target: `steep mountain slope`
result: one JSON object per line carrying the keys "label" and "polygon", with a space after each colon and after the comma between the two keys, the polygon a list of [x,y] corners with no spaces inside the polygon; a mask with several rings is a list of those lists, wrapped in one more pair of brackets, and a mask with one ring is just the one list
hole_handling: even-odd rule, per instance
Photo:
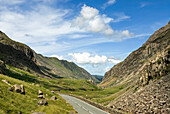
{"label": "steep mountain slope", "polygon": [[106,72],[102,81],[99,85],[101,87],[113,86],[118,84],[125,83],[129,83],[138,81],[138,84],[142,84],[143,85],[148,84],[151,80],[164,75],[168,74],[170,70],[169,67],[169,63],[170,43],[170,22],[165,26],[163,27],[158,30],[148,39],[146,43],[141,46],[140,48],[133,52],[122,62],[116,65],[107,72]]}
{"label": "steep mountain slope", "polygon": [[35,57],[36,55],[34,51],[32,49],[25,45],[18,42],[16,42],[12,40],[9,38],[4,33],[0,32],[0,60],[4,61],[5,63],[15,67],[29,71],[33,71],[38,73],[41,74],[41,72],[38,66],[37,66]]}
{"label": "steep mountain slope", "polygon": [[103,76],[99,75],[92,75],[101,82],[103,78]]}
{"label": "steep mountain slope", "polygon": [[[64,78],[83,79],[91,79],[95,81],[97,81],[98,80],[91,75],[85,70],[84,69],[79,67],[75,64],[70,62],[64,61],[59,60],[56,58],[45,57],[41,55],[36,53],[36,52],[26,45],[12,40],[2,32],[0,32],[0,60],[6,64],[16,67],[21,69],[35,74],[38,76],[52,78]],[[1,72],[5,73],[2,69],[1,67]]]}
{"label": "steep mountain slope", "polygon": [[91,79],[95,81],[99,81],[97,79],[92,76],[92,75],[82,68],[76,65],[75,63],[66,61],[67,60],[60,60],[54,57],[45,57],[39,54],[36,57],[36,59],[39,65],[41,70],[45,73],[49,75],[52,74],[56,74],[58,76],[67,78],[80,79]]}
{"label": "steep mountain slope", "polygon": [[119,91],[111,95],[106,97],[106,99],[112,99],[108,101],[103,103],[103,105],[104,105],[111,109],[118,110],[125,112],[132,113],[146,113],[144,114],[153,113],[168,114],[170,111],[169,106],[170,108],[170,96],[169,98],[170,90],[170,35],[170,22],[165,26],[163,27],[158,30],[152,35],[150,37],[140,48],[133,52],[122,62],[116,65],[107,72],[106,72],[104,77],[102,81],[98,86],[99,86],[106,89],[108,88],[112,88],[123,85],[125,87]]}

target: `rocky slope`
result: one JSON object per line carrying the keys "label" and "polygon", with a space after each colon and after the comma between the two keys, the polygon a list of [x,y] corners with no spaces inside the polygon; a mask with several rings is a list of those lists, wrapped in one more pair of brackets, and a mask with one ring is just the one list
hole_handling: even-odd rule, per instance
{"label": "rocky slope", "polygon": [[146,80],[141,78],[141,81],[144,81],[144,83],[148,83],[151,80],[162,75],[167,74],[167,71],[169,71],[169,53],[170,37],[170,22],[165,26],[163,27],[158,30],[151,36],[150,37],[145,44],[143,44],[140,48],[133,52],[122,62],[116,65],[107,72],[106,72],[102,81],[100,85],[98,85],[102,87],[106,87],[110,86],[127,82],[133,82],[140,79],[140,77],[141,77],[147,72]]}
{"label": "rocky slope", "polygon": [[0,30],[0,60],[1,60],[0,64],[2,64],[0,67],[0,71],[1,73],[5,73],[2,66],[3,66],[3,63],[7,64],[14,67],[19,68],[26,71],[36,74],[38,76],[52,78],[64,78],[83,79],[91,79],[95,81],[97,81],[97,79],[95,78],[85,70],[84,69],[79,67],[75,64],[67,61],[59,60],[56,58],[45,57],[41,55],[36,53],[36,52],[26,45],[12,40],[6,35],[2,32]]}
{"label": "rocky slope", "polygon": [[168,75],[161,78],[162,79],[157,80],[151,84],[148,85],[142,88],[134,93],[130,93],[125,95],[118,100],[110,103],[109,106],[115,109],[122,110],[126,112],[133,113],[143,113],[154,114],[152,113],[159,114],[169,114],[170,110],[170,96],[169,98],[170,92],[170,75]]}
{"label": "rocky slope", "polygon": [[170,21],[168,24],[158,30],[152,35],[150,37],[140,48],[133,52],[122,62],[116,65],[107,72],[106,73],[102,81],[99,85],[101,87],[107,88],[108,87],[114,87],[123,85],[124,89],[112,95],[108,96],[114,98],[114,99],[104,104],[111,109],[115,109],[126,112],[131,113],[160,113],[169,114],[170,110],[170,96],[169,98],[170,90]]}

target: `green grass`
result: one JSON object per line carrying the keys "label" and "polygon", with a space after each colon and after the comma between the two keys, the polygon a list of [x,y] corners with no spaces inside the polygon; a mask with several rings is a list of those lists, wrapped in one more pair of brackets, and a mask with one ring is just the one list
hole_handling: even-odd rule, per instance
{"label": "green grass", "polygon": [[[30,113],[35,111],[38,112],[43,112],[47,114],[53,114],[60,113],[65,114],[71,112],[75,112],[71,105],[69,104],[63,99],[55,92],[55,94],[51,93],[50,90],[52,90],[54,85],[56,80],[51,80],[53,83],[49,83],[51,82],[50,81],[49,79],[42,78],[34,76],[34,75],[27,72],[8,65],[6,65],[8,69],[7,71],[6,69],[6,74],[8,74],[8,76],[0,74],[0,114],[4,114],[8,113],[11,114],[15,114],[19,112],[20,111],[25,114],[30,114]],[[2,81],[3,79],[7,80],[11,85],[19,84],[19,85],[23,84],[25,88],[26,94],[24,95],[14,92],[9,91],[7,87],[11,87]],[[48,95],[46,98],[48,102],[48,106],[38,106],[37,103],[39,99],[36,97],[38,96],[37,94],[38,90],[42,90],[45,96],[47,93]],[[50,100],[50,98],[54,95],[59,99],[55,101]],[[35,83],[34,85],[32,84]]]}
{"label": "green grass", "polygon": [[[0,74],[0,106],[0,113],[4,114],[6,113],[15,114],[19,112],[20,111],[24,113],[25,114],[29,114],[33,111],[42,112],[49,114],[62,113],[68,113],[72,111],[74,112],[74,110],[69,104],[65,102],[65,100],[60,97],[57,93],[54,94],[50,92],[50,91],[43,87],[38,87],[29,83],[22,81]],[[10,82],[9,83],[13,85],[15,84],[19,84],[19,85],[23,84],[25,88],[26,94],[24,95],[14,92],[9,91],[8,89],[9,85],[1,81],[1,80],[5,79]],[[48,102],[48,106],[38,106],[37,103],[39,99],[37,98],[37,94],[38,90],[42,90],[45,96],[47,93],[48,95],[46,98]],[[49,99],[54,95],[59,99],[54,101]]]}
{"label": "green grass", "polygon": [[68,91],[64,91],[64,90],[60,92],[67,94],[72,94],[78,96],[82,96],[82,97],[94,102],[99,103],[104,103],[108,101],[114,100],[116,97],[108,97],[118,92],[123,89],[124,89],[125,85],[120,85],[122,86],[111,87],[103,89],[98,89],[91,91],[92,90],[82,91],[71,91],[73,92]]}
{"label": "green grass", "polygon": [[[68,104],[57,94],[55,94],[56,96],[60,98],[61,99],[56,102],[49,100],[48,99],[49,105],[50,106],[38,106],[37,104],[37,100],[33,100],[38,98],[37,97],[37,92],[40,88],[45,94],[49,94],[48,98],[49,98],[54,95],[49,91],[47,90],[53,90],[57,92],[56,90],[60,90],[60,93],[71,94],[79,96],[81,96],[93,102],[100,103],[102,104],[115,99],[118,96],[111,96],[125,88],[126,84],[114,87],[104,88],[106,89],[100,89],[95,85],[94,85],[87,80],[83,79],[78,80],[74,79],[49,79],[38,77],[33,74],[8,65],[6,65],[8,69],[7,74],[9,75],[7,76],[3,76],[5,75],[0,76],[0,82],[0,83],[3,88],[1,88],[4,94],[0,95],[0,105],[2,105],[2,108],[0,108],[0,114],[1,112],[8,113],[15,113],[19,111],[21,111],[25,113],[30,113],[31,111],[44,112],[48,114],[62,113],[66,113],[70,111],[74,111],[72,107]],[[12,84],[23,84],[25,87],[26,91],[26,95],[25,96],[14,92],[14,93],[7,90],[9,86],[1,82],[2,78],[7,80]],[[26,107],[28,108],[23,108]]]}

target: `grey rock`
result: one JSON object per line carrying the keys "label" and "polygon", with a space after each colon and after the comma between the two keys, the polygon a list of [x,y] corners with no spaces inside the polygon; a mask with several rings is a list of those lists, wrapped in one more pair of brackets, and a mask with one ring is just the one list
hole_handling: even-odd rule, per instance
{"label": "grey rock", "polygon": [[13,92],[14,88],[13,90],[13,87],[9,87],[8,90]]}
{"label": "grey rock", "polygon": [[24,94],[25,96],[25,92],[24,85],[19,86],[21,87],[21,94]]}
{"label": "grey rock", "polygon": [[52,100],[56,100],[58,98],[56,96],[52,96],[51,99]]}
{"label": "grey rock", "polygon": [[40,89],[38,92],[38,95],[43,95],[43,93]]}
{"label": "grey rock", "polygon": [[46,98],[42,95],[38,95],[38,98],[42,99]]}
{"label": "grey rock", "polygon": [[39,100],[38,103],[38,105],[47,105],[49,103],[45,100]]}
{"label": "grey rock", "polygon": [[14,87],[16,92],[19,93],[21,92],[21,88],[20,85],[15,84]]}

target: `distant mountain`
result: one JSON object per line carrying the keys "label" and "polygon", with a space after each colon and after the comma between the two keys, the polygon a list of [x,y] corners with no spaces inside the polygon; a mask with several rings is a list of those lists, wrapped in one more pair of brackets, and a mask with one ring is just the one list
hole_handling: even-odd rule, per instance
{"label": "distant mountain", "polygon": [[103,76],[99,75],[92,75],[101,82],[103,78]]}
{"label": "distant mountain", "polygon": [[59,60],[58,58],[54,57],[45,57],[39,54],[37,54],[36,57],[37,62],[42,72],[46,74],[46,75],[50,75],[54,74],[58,76],[66,78],[79,79],[91,79],[95,81],[95,82],[98,81],[97,79],[92,76],[92,75],[82,68],[76,65],[75,63],[66,61],[67,60]]}
{"label": "distant mountain", "polygon": [[[7,35],[0,31],[0,60],[6,64],[16,67],[29,72],[34,73],[38,76],[49,78],[63,78],[82,79],[91,79],[95,81],[95,82],[99,80],[95,79],[92,75],[82,68],[76,65],[75,63],[69,62],[65,60],[60,60],[56,58],[52,57],[45,57],[41,55],[36,53],[36,52],[26,45],[15,41],[11,40]],[[3,72],[2,70],[1,68],[1,72]]]}

